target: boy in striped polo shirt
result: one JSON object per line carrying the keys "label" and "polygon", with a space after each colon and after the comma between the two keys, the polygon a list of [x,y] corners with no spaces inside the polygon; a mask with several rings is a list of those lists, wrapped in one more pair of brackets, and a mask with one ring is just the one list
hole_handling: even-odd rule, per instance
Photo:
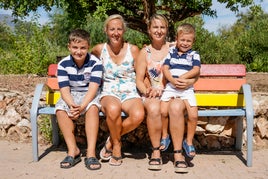
{"label": "boy in striped polo shirt", "polygon": [[184,110],[187,109],[188,114],[187,131],[187,139],[183,141],[184,125],[184,115],[178,116],[174,115],[174,117],[169,114],[170,120],[170,124],[171,134],[173,142],[174,147],[175,171],[180,172],[184,172],[187,166],[181,155],[181,147],[183,147],[188,157],[194,158],[195,154],[195,149],[192,143],[196,128],[197,124],[198,112],[193,85],[186,89],[180,87],[181,79],[186,79],[195,78],[199,76],[201,63],[200,62],[200,56],[197,52],[192,50],[192,47],[195,40],[195,28],[191,24],[185,23],[178,27],[177,31],[176,42],[176,46],[171,47],[169,54],[168,54],[163,66],[163,72],[168,82],[165,87],[164,91],[161,98],[161,110],[166,111],[175,103],[177,103],[177,107]]}
{"label": "boy in striped polo shirt", "polygon": [[81,152],[76,143],[74,132],[75,127],[74,123],[81,115],[85,115],[85,128],[87,139],[87,152],[85,160],[85,164],[88,169],[93,170],[100,169],[101,165],[95,155],[95,151],[99,125],[99,107],[98,97],[99,87],[101,83],[103,70],[102,62],[96,57],[88,52],[90,45],[90,37],[87,31],[80,29],[74,29],[69,35],[68,48],[70,52],[70,55],[61,60],[58,64],[57,76],[60,89],[61,97],[56,105],[56,114],[59,126],[64,137],[68,149],[67,155],[60,164],[60,168],[71,168],[79,162],[81,161]]}

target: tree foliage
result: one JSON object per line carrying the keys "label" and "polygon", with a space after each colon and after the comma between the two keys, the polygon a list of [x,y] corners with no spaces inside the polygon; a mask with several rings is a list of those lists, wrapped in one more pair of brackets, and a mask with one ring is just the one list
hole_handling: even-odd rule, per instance
{"label": "tree foliage", "polygon": [[[174,40],[174,30],[173,26],[176,22],[181,21],[187,18],[202,14],[211,16],[215,16],[216,14],[215,10],[211,9],[212,4],[212,0],[138,0],[78,0],[80,1],[72,0],[42,0],[38,1],[26,0],[0,0],[0,7],[7,9],[12,9],[15,16],[22,17],[29,14],[29,12],[34,11],[41,7],[48,11],[53,7],[59,7],[65,9],[68,14],[69,21],[75,24],[85,24],[85,18],[89,15],[96,18],[100,18],[102,20],[108,15],[117,13],[122,15],[128,23],[128,27],[146,34],[147,32],[147,24],[151,15],[157,12],[166,15],[171,26],[169,35],[171,36],[171,40]],[[247,6],[253,3],[253,0],[217,0],[221,3],[226,3],[226,7],[234,11],[238,10],[239,6]]]}

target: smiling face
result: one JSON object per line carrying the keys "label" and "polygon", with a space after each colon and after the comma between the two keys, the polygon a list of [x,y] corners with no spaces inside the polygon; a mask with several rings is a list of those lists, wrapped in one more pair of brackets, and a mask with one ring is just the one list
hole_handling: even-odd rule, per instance
{"label": "smiling face", "polygon": [[111,20],[107,23],[105,31],[107,36],[108,36],[109,40],[110,43],[114,44],[118,43],[122,43],[123,41],[123,35],[125,31],[124,24],[122,20],[120,19],[113,19]]}
{"label": "smiling face", "polygon": [[156,41],[165,41],[167,34],[168,29],[167,25],[164,20],[158,19],[155,18],[154,20],[153,18],[148,29],[148,32],[150,36],[153,41],[155,40]]}
{"label": "smiling face", "polygon": [[177,30],[176,40],[177,42],[177,48],[179,49],[179,53],[184,53],[191,49],[194,43],[195,39],[195,27],[190,24],[187,23],[180,25]]}
{"label": "smiling face", "polygon": [[79,39],[71,41],[68,43],[68,48],[70,52],[70,53],[74,59],[76,63],[81,63],[81,62],[83,63],[86,58],[89,48],[90,47],[87,40],[82,39]]}
{"label": "smiling face", "polygon": [[178,33],[177,38],[177,47],[179,50],[179,52],[184,53],[191,49],[194,43],[195,35],[192,33],[185,33],[181,32],[183,33]]}

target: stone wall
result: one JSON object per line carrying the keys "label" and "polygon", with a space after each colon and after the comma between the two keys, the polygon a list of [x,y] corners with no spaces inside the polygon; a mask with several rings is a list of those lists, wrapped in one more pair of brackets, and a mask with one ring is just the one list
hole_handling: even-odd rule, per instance
{"label": "stone wall", "polygon": [[[6,89],[0,88],[0,137],[10,140],[27,142],[31,141],[30,109],[33,96],[33,92],[29,94],[17,91],[10,91]],[[203,117],[199,118],[198,125],[196,132],[194,144],[199,149],[221,149],[234,147],[235,141],[235,120],[229,120],[230,117]],[[253,93],[254,117],[254,142],[253,140],[254,147],[268,147],[268,93]],[[122,138],[123,145],[125,143],[138,146],[150,146],[145,120],[137,129]],[[77,122],[76,133],[77,141],[82,144],[86,143],[84,127],[83,123],[81,120]],[[105,119],[100,119],[100,128],[99,132],[98,143],[101,143],[105,141],[108,134],[108,129],[105,122]],[[40,142],[46,142],[40,133],[39,138]],[[246,132],[244,128],[244,135],[243,144],[245,144],[246,137]],[[44,102],[45,98],[43,97],[42,101]]]}

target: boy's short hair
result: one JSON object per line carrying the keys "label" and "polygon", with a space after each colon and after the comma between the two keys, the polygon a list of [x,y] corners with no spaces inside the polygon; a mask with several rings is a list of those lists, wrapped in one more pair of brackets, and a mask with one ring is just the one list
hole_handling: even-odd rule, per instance
{"label": "boy's short hair", "polygon": [[182,24],[179,26],[178,25],[177,31],[177,35],[183,34],[184,33],[188,33],[186,34],[190,33],[194,34],[195,37],[195,27],[192,25],[188,23],[184,23]]}
{"label": "boy's short hair", "polygon": [[75,29],[71,31],[69,35],[68,40],[69,43],[74,42],[80,42],[82,40],[86,40],[90,46],[90,35],[86,30],[80,29]]}

